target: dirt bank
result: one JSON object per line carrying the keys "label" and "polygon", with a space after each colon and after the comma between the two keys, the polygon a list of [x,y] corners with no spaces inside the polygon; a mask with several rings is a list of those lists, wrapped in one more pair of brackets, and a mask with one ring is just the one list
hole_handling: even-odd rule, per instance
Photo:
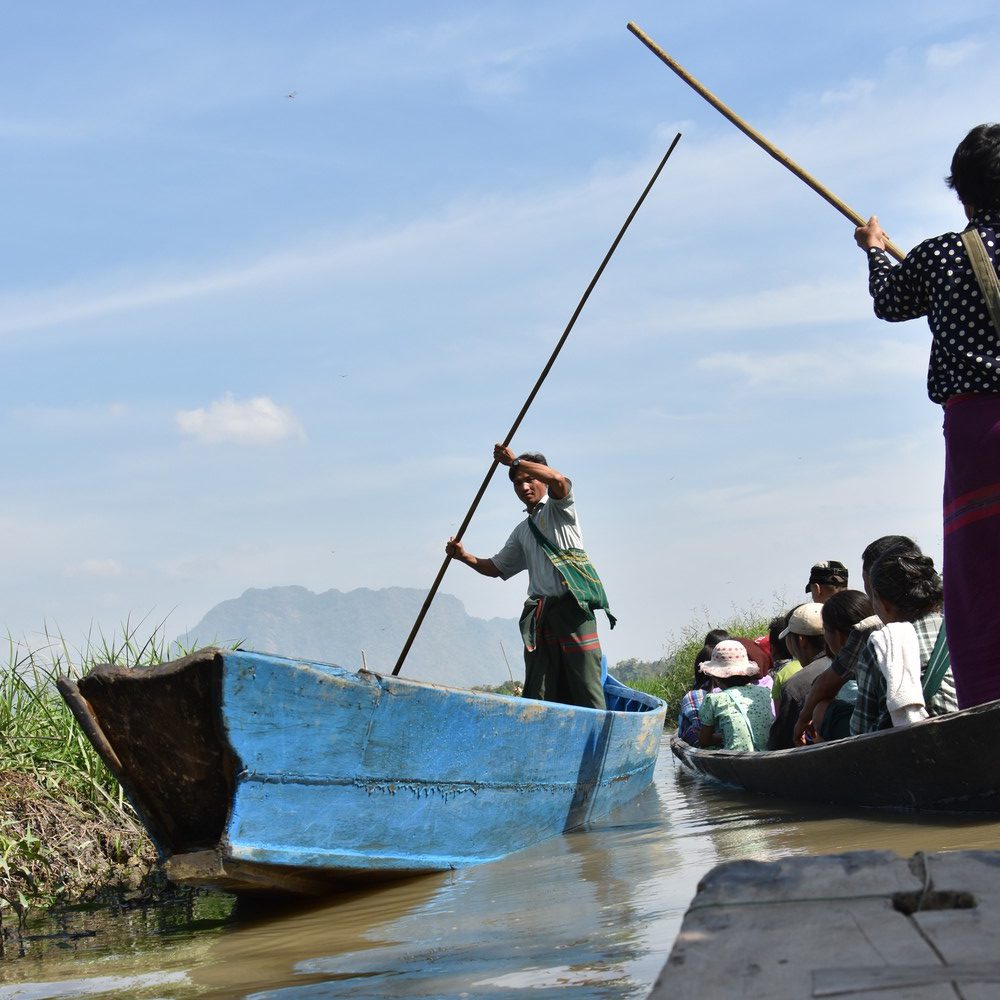
{"label": "dirt bank", "polygon": [[70,796],[54,781],[55,787],[46,787],[52,776],[42,778],[21,772],[0,770],[0,922],[23,915],[27,907],[46,907],[54,903],[78,900],[105,889],[137,890],[156,870],[155,848],[126,805],[122,809],[112,804],[103,810]]}

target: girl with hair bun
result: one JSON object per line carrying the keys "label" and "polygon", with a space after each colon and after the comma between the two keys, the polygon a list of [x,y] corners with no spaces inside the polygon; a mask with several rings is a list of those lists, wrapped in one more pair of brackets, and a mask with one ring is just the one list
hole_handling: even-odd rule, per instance
{"label": "girl with hair bun", "polygon": [[[917,551],[887,553],[872,565],[869,576],[874,609],[886,626],[871,636],[859,660],[857,670],[858,698],[851,721],[851,733],[855,734],[909,724],[934,714],[957,710],[958,706],[950,668],[942,674],[927,669],[940,639],[943,644],[942,583],[931,559]],[[941,650],[934,660],[939,663]]]}

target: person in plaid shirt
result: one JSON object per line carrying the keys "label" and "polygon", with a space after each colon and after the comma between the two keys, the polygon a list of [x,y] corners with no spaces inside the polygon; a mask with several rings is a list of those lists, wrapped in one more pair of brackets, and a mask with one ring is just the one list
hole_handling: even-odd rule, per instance
{"label": "person in plaid shirt", "polygon": [[925,706],[921,681],[944,623],[942,613],[942,584],[931,559],[917,552],[903,552],[884,556],[871,567],[870,579],[874,608],[886,626],[872,635],[857,661],[858,697],[851,720],[852,735],[908,724],[933,715],[957,710],[958,704],[951,670],[946,672],[938,690]]}

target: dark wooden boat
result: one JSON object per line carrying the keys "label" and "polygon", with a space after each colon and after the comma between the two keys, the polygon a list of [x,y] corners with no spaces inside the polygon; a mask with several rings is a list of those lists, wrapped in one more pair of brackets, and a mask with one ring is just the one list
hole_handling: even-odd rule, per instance
{"label": "dark wooden boat", "polygon": [[341,884],[438,871],[489,861],[579,826],[631,800],[651,782],[664,722],[665,703],[606,678],[607,712],[451,688],[412,680],[248,652],[208,649],[171,663],[136,670],[101,665],[81,680],[61,679],[59,688],[85,732],[118,779],[165,860],[167,874],[176,881],[242,891],[321,892]]}
{"label": "dark wooden boat", "polygon": [[773,796],[868,808],[963,813],[1000,813],[1000,771],[991,751],[1000,729],[1000,700],[958,712],[934,717],[906,727],[896,728],[836,741],[778,751],[742,752],[697,749],[674,736],[670,749],[685,768],[693,774],[735,788]]}

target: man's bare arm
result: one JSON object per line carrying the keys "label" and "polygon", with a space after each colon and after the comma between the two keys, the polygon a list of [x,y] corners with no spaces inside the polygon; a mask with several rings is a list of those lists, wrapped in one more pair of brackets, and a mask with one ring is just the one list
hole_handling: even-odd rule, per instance
{"label": "man's bare arm", "polygon": [[452,538],[446,544],[446,553],[453,558],[469,566],[484,576],[496,578],[501,576],[500,570],[496,566],[491,559],[477,557],[466,551],[461,543]]}
{"label": "man's bare arm", "polygon": [[811,727],[813,713],[817,704],[834,699],[845,683],[847,678],[841,675],[830,666],[816,677],[795,725],[793,737],[793,746],[806,744],[804,736],[806,731]]}

